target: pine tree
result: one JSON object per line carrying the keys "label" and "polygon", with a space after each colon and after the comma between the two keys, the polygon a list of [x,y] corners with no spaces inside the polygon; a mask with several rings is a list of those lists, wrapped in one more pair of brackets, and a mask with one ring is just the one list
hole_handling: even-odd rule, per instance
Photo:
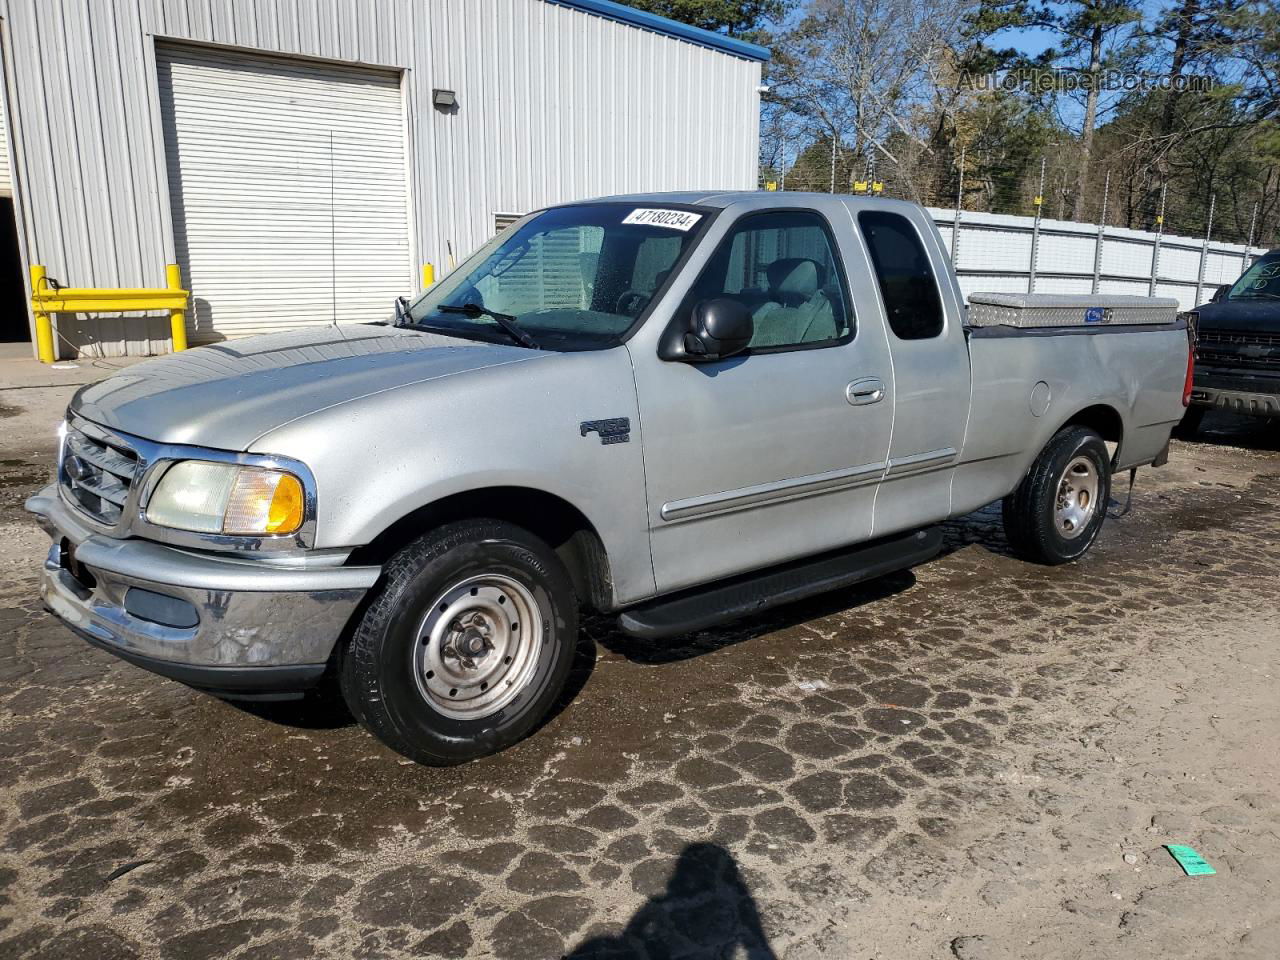
{"label": "pine tree", "polygon": [[1085,87],[1073,210],[1074,219],[1081,219],[1092,157],[1094,136],[1098,121],[1102,77],[1104,69],[1123,57],[1123,41],[1131,39],[1142,16],[1139,0],[1065,0],[1054,7],[1043,7],[1034,19],[1035,24],[1054,30],[1062,39],[1057,53],[1059,61],[1075,68]]}

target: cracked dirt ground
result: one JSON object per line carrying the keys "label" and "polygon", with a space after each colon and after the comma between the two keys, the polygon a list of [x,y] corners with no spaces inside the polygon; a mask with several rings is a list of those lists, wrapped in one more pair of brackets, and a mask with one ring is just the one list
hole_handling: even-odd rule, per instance
{"label": "cracked dirt ground", "polygon": [[[533,738],[497,757],[444,771],[414,767],[377,745],[332,704],[242,709],[142,672],[84,645],[39,610],[33,575],[47,542],[19,507],[50,469],[54,423],[69,389],[0,391],[0,881],[0,958],[606,957],[1073,958],[1124,957],[1274,958],[1280,955],[1280,704],[1276,676],[1280,631],[1280,427],[1221,422],[1202,443],[1176,443],[1169,468],[1141,473],[1131,514],[1107,522],[1099,547],[1079,565],[1038,569],[1008,556],[992,509],[948,525],[948,554],[912,572],[666,645],[644,644],[592,623],[565,707]],[[1185,878],[1161,844],[1190,843],[1219,871],[1208,878]]]}

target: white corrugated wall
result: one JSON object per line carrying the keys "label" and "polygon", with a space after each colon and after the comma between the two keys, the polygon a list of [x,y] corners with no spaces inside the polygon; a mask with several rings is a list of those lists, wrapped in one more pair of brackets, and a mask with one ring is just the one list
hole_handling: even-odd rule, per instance
{"label": "white corrugated wall", "polygon": [[8,133],[6,119],[6,110],[4,98],[0,95],[0,196],[10,196],[12,192],[11,172],[8,145]]}
{"label": "white corrugated wall", "polygon": [[[492,234],[494,212],[521,212],[564,200],[635,190],[753,188],[756,181],[760,63],[541,0],[95,0],[0,0],[18,115],[12,121],[26,252],[60,281],[79,286],[163,286],[165,263],[176,260],[154,44],[181,40],[403,70],[413,262],[404,279],[405,293],[415,286],[419,264],[432,261],[440,272]],[[165,318],[59,319],[61,336],[102,355],[160,352],[169,348]],[[456,90],[458,111],[444,114],[431,105],[433,87]]]}

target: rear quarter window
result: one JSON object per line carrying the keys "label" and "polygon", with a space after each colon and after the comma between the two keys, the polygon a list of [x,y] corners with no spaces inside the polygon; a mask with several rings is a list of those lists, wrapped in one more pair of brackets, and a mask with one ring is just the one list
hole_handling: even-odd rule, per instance
{"label": "rear quarter window", "polygon": [[869,253],[889,326],[894,335],[901,340],[931,339],[940,335],[944,326],[942,306],[936,281],[920,238],[911,223],[901,215],[877,211],[859,213],[858,223]]}

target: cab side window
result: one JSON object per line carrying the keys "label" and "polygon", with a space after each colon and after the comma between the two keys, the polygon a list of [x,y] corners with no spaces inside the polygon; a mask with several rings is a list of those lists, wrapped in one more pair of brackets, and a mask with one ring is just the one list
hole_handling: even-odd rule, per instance
{"label": "cab side window", "polygon": [[897,214],[869,211],[858,214],[858,222],[870,255],[890,329],[897,338],[903,340],[931,339],[943,332],[943,313],[937,285],[918,234],[907,219]]}
{"label": "cab side window", "polygon": [[749,215],[741,220],[722,241],[691,290],[682,311],[687,314],[700,301],[716,298],[735,299],[749,308],[754,318],[754,334],[749,348],[756,352],[825,345],[844,341],[852,332],[848,295],[833,244],[824,221],[816,214],[804,210]]}

